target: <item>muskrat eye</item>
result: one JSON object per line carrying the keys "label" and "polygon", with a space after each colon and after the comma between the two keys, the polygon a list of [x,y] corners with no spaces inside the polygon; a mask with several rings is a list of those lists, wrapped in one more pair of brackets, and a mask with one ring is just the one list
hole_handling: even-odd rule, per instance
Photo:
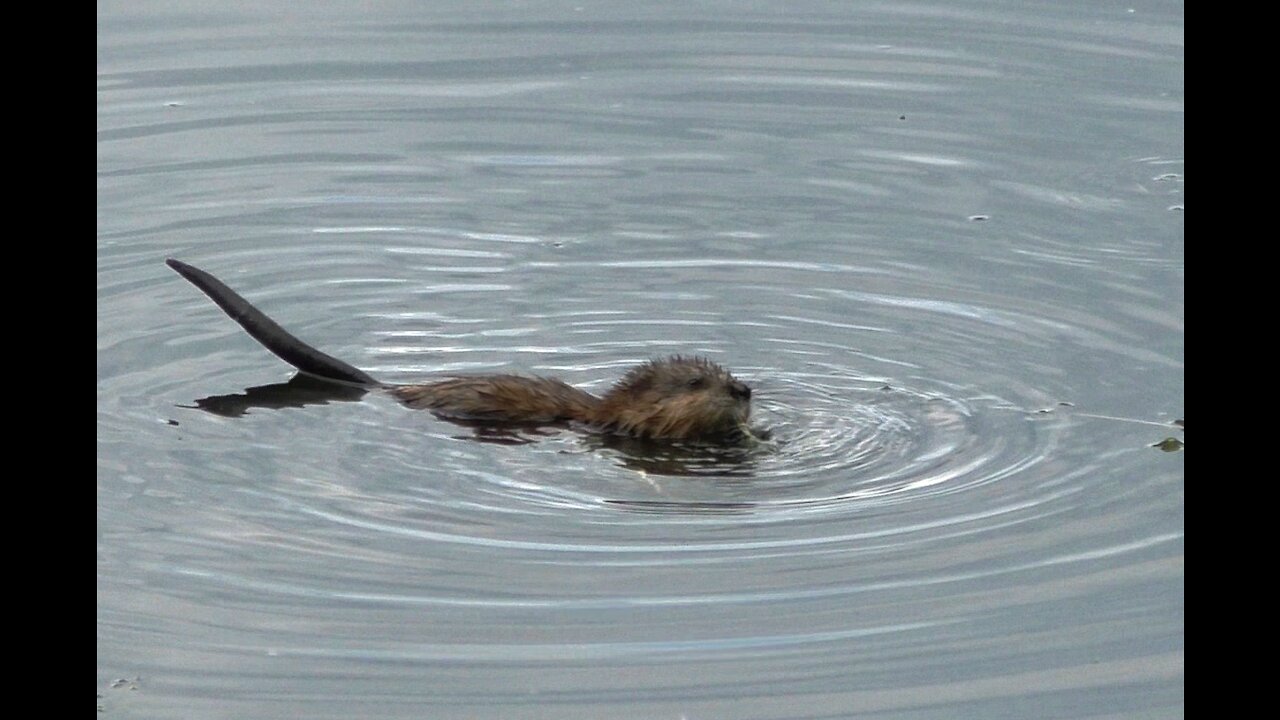
{"label": "muskrat eye", "polygon": [[700,389],[706,386],[706,378],[698,376],[688,380],[686,384],[689,389]]}

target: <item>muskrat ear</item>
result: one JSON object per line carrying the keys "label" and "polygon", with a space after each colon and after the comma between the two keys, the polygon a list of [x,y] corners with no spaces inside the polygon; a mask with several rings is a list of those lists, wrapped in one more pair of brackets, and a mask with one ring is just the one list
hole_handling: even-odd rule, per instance
{"label": "muskrat ear", "polygon": [[706,386],[706,378],[702,376],[696,376],[688,380],[686,384],[691,389],[700,389]]}

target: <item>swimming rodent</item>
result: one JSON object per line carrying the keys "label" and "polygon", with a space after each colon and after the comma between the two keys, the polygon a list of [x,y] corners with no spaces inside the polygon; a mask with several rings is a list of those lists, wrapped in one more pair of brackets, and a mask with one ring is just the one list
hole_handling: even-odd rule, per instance
{"label": "swimming rodent", "polygon": [[445,418],[497,424],[539,425],[576,422],[598,432],[650,440],[728,444],[752,435],[746,424],[750,414],[751,389],[717,364],[705,358],[678,355],[649,361],[632,368],[600,398],[554,378],[505,375],[452,376],[423,384],[387,385],[358,369],[300,341],[211,274],[175,259],[167,259],[166,264],[200,289],[263,346],[305,374],[328,381],[385,390],[410,408],[428,409]]}

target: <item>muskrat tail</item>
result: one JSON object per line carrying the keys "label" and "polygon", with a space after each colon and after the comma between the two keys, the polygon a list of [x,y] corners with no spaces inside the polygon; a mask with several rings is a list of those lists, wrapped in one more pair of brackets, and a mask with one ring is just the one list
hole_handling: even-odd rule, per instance
{"label": "muskrat tail", "polygon": [[378,381],[362,371],[306,344],[292,335],[211,274],[183,262],[171,258],[166,260],[166,264],[210,297],[225,313],[239,324],[256,340],[273,353],[303,373],[327,380],[364,385],[379,385]]}

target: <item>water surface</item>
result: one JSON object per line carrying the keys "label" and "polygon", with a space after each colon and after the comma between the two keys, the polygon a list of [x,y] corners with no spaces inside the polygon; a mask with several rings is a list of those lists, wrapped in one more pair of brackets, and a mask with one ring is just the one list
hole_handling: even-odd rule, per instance
{"label": "water surface", "polygon": [[[117,717],[752,718],[1012,718],[1181,717],[1183,694],[1183,454],[1151,446],[1183,432],[1183,29],[1181,4],[950,2],[929,4],[705,3],[694,6],[450,3],[209,8],[191,3],[99,4],[98,121],[98,708]],[[381,394],[219,414],[195,408],[196,400],[287,382],[292,373],[162,263],[172,255],[215,273],[302,338],[390,383],[461,371],[550,374],[599,393],[636,361],[671,353],[707,355],[753,386],[756,423],[772,433],[768,444],[735,456],[631,446],[560,428],[493,436],[405,409]]]}

